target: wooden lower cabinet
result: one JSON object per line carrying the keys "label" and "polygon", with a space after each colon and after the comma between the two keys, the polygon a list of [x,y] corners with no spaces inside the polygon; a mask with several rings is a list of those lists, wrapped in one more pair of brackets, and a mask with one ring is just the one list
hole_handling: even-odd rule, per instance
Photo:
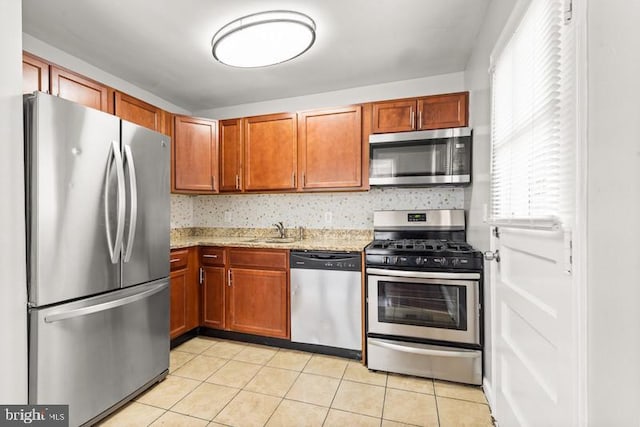
{"label": "wooden lower cabinet", "polygon": [[197,248],[188,248],[171,250],[170,259],[171,270],[170,275],[170,338],[174,338],[197,327],[199,323],[199,292],[197,278]]}
{"label": "wooden lower cabinet", "polygon": [[208,327],[216,329],[225,329],[225,267],[202,267],[202,312],[203,316],[202,325]]}
{"label": "wooden lower cabinet", "polygon": [[280,338],[289,338],[288,317],[288,283],[286,271],[261,270],[257,269],[233,268],[230,271],[231,284],[228,288],[227,306],[228,310],[228,326],[230,330],[247,333]]}
{"label": "wooden lower cabinet", "polygon": [[272,249],[225,248],[202,247],[200,253],[202,292],[202,320],[201,325],[211,328],[278,338],[290,338],[289,320],[289,298],[288,251]]}

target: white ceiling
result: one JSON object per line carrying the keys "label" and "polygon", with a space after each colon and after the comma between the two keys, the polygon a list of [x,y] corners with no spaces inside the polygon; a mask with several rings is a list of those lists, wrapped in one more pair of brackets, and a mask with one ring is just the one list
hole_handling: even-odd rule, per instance
{"label": "white ceiling", "polygon": [[[416,78],[464,70],[485,13],[489,0],[165,0],[23,0],[23,31],[41,40],[190,111],[194,111]],[[287,63],[256,69],[231,68],[216,62],[211,55],[210,42],[216,30],[233,19],[255,12],[273,9],[289,9],[305,13],[315,20],[317,28],[316,43],[307,53]]]}

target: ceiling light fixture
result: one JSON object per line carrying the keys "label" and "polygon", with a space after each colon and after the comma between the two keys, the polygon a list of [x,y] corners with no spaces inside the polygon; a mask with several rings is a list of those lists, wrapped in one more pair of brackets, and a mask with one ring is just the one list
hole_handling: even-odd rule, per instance
{"label": "ceiling light fixture", "polygon": [[212,52],[215,59],[224,64],[236,67],[248,68],[272,65],[288,61],[300,55],[309,49],[315,41],[315,22],[308,16],[298,12],[290,11],[266,11],[242,17],[231,22],[220,29],[214,36],[212,40]]}

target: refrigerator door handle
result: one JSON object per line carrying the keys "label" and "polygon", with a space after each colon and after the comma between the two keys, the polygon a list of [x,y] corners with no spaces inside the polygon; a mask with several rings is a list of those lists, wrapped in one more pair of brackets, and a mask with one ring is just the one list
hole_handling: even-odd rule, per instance
{"label": "refrigerator door handle", "polygon": [[124,147],[124,156],[129,172],[129,177],[130,189],[129,187],[131,205],[130,210],[129,231],[126,246],[124,250],[124,262],[129,262],[133,251],[133,244],[136,231],[138,202],[137,191],[137,186],[134,159],[130,146],[126,145]]}
{"label": "refrigerator door handle", "polygon": [[[122,157],[118,145],[118,141],[112,141],[108,157],[109,157],[106,173],[105,184],[104,202],[105,212],[105,224],[106,234],[111,263],[116,265],[119,261],[119,257],[121,249],[124,231],[125,201],[124,172]],[[117,191],[117,223],[115,241],[112,246],[112,239],[110,223],[109,194],[110,196],[110,178],[113,162],[116,166],[116,173],[118,186]]]}
{"label": "refrigerator door handle", "polygon": [[110,301],[75,309],[59,311],[45,316],[44,321],[47,323],[52,323],[68,319],[84,316],[103,311],[109,310],[135,302],[149,297],[163,290],[167,286],[165,281],[157,284],[150,288],[136,294]]}

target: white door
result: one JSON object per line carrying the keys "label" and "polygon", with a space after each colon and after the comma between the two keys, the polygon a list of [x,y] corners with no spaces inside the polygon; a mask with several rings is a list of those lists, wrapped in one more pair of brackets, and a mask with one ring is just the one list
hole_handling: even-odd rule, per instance
{"label": "white door", "polygon": [[572,277],[567,271],[568,243],[563,232],[550,230],[546,231],[499,227],[491,241],[493,251],[499,255],[499,260],[488,263],[491,274],[491,293],[493,297],[493,364],[495,371],[495,401],[494,414],[501,427],[520,426],[567,426],[576,425],[577,373],[577,335],[575,321],[576,305],[573,298]]}

